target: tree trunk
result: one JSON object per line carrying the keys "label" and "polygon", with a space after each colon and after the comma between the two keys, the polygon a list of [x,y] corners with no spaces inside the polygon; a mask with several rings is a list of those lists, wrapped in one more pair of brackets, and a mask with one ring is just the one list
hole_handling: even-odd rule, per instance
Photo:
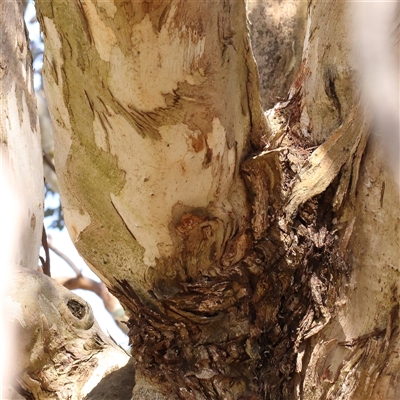
{"label": "tree trunk", "polygon": [[[351,55],[350,29],[353,17],[345,2],[309,2],[301,68],[285,100],[263,115],[258,98],[258,78],[247,35],[245,3],[234,1],[192,2],[52,2],[36,1],[46,46],[44,81],[56,138],[56,162],[66,223],[78,250],[130,312],[130,335],[137,379],[132,399],[326,399],[396,398],[398,394],[398,246],[397,239],[398,205],[397,188],[381,155],[377,140],[370,140],[364,156],[371,124],[357,90],[357,71]],[[375,301],[364,301],[371,292]]]}
{"label": "tree trunk", "polygon": [[1,155],[1,243],[2,247],[0,264],[2,268],[2,398],[6,400],[20,398],[17,392],[29,399],[80,399],[92,390],[103,377],[126,364],[130,357],[100,330],[87,303],[39,271],[39,250],[43,232],[43,176],[41,143],[32,75],[32,62],[23,21],[21,3],[16,1],[1,2],[1,19],[4,30],[2,37],[0,69],[0,92],[2,105],[0,119]]}

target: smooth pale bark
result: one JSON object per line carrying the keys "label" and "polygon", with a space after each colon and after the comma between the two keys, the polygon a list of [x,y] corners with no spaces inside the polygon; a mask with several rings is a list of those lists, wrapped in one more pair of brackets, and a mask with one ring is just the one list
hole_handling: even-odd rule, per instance
{"label": "smooth pale bark", "polygon": [[267,127],[259,111],[256,71],[249,49],[242,2],[83,2],[69,3],[37,1],[39,16],[45,36],[45,82],[56,138],[56,161],[68,228],[80,252],[131,312],[130,334],[136,366],[136,383],[132,399],[249,399],[276,398],[323,399],[327,398],[358,399],[383,395],[394,400],[398,393],[398,268],[398,189],[384,164],[377,141],[369,140],[371,116],[366,112],[357,88],[358,72],[351,53],[350,29],[353,19],[346,2],[309,2],[302,65],[286,100],[267,112]]}
{"label": "smooth pale bark", "polygon": [[1,2],[1,19],[3,28],[1,49],[0,96],[1,103],[0,128],[2,187],[2,202],[1,213],[2,221],[6,221],[7,229],[2,230],[2,242],[7,252],[1,252],[8,267],[12,268],[17,265],[32,269],[36,269],[38,265],[38,255],[41,242],[43,223],[43,169],[38,165],[42,159],[39,127],[36,109],[36,101],[33,86],[32,70],[31,65],[32,61],[21,17],[22,7],[18,2]]}
{"label": "smooth pale bark", "polygon": [[[89,2],[68,5],[39,3],[40,20],[44,31],[47,55],[44,66],[45,86],[49,97],[56,138],[56,161],[61,187],[65,217],[71,234],[78,247],[106,282],[118,286],[117,280],[127,280],[134,288],[150,289],[159,274],[165,275],[155,260],[174,256],[181,239],[175,228],[180,224],[197,223],[181,219],[197,209],[221,225],[216,252],[218,257],[227,240],[243,229],[243,222],[248,211],[245,205],[245,190],[238,176],[238,164],[248,146],[251,117],[257,123],[257,114],[251,115],[247,87],[257,83],[247,41],[244,4],[236,3],[222,5],[217,2],[183,5],[173,2],[155,3],[151,6],[137,2],[130,5],[110,3],[106,5]],[[72,23],[85,34],[78,37],[66,34]]]}
{"label": "smooth pale bark", "polygon": [[10,283],[12,270],[21,266],[32,270],[38,268],[38,257],[42,234],[43,225],[43,173],[39,130],[33,86],[31,65],[32,61],[27,42],[22,17],[22,4],[15,1],[7,1],[0,4],[0,19],[2,28],[0,52],[0,189],[1,196],[0,213],[1,228],[0,233],[0,265],[2,269],[1,289],[2,305],[2,398],[12,398],[16,395],[11,387],[16,366],[14,361],[16,353],[20,351],[15,340],[14,311],[18,306],[4,293]]}

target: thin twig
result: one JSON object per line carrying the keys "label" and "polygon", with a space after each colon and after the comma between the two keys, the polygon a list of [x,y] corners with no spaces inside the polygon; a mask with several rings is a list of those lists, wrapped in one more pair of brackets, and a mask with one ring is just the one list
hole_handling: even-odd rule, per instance
{"label": "thin twig", "polygon": [[56,172],[55,167],[48,154],[46,154],[43,150],[42,155],[43,153],[43,158],[44,162],[48,165],[53,172]]}
{"label": "thin twig", "polygon": [[47,276],[51,277],[50,268],[50,259],[49,246],[47,240],[47,236],[46,231],[44,226],[43,224],[42,237],[42,245],[44,249],[46,259],[44,260],[41,256],[40,258],[42,265],[44,274],[49,275]]}

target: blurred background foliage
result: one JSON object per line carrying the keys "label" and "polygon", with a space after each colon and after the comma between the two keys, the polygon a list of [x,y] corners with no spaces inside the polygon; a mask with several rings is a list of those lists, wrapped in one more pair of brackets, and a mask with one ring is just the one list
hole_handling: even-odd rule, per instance
{"label": "blurred background foliage", "polygon": [[57,178],[54,165],[54,139],[49,112],[43,89],[42,73],[44,46],[43,39],[36,16],[33,1],[23,1],[25,19],[29,34],[30,40],[30,47],[33,61],[34,77],[34,84],[37,100],[37,106],[41,133],[44,175],[45,210],[46,226],[50,228],[62,230],[65,226],[62,209]]}

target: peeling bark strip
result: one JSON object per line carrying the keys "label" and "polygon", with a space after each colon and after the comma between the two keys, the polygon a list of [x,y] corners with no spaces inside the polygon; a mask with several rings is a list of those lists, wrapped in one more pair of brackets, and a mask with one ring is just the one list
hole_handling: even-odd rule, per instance
{"label": "peeling bark strip", "polygon": [[280,190],[281,170],[281,166],[279,162],[279,153],[280,149],[269,151],[265,151],[254,157],[246,161],[242,164],[242,168],[249,191],[254,198],[253,203],[253,209],[252,226],[254,237],[257,241],[266,235],[265,233],[269,225],[269,220],[273,211],[272,202],[276,200]]}

